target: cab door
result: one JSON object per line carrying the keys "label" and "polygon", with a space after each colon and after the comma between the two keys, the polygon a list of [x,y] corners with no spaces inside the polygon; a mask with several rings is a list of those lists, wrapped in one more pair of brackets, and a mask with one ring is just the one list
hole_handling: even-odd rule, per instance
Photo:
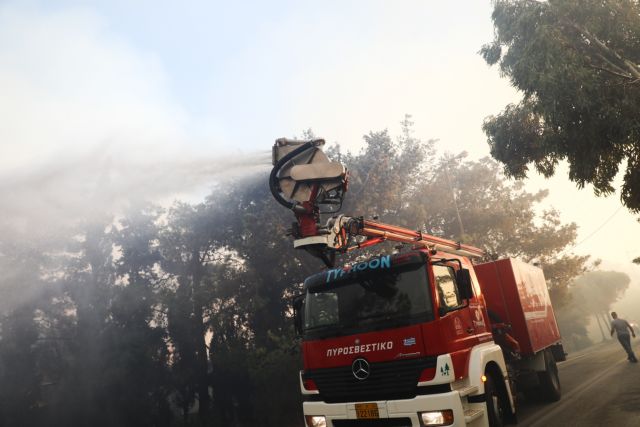
{"label": "cab door", "polygon": [[479,342],[477,334],[485,331],[476,331],[477,322],[474,323],[476,312],[475,307],[468,301],[463,301],[457,286],[455,272],[458,266],[450,263],[443,264],[432,264],[437,305],[438,315],[440,319],[441,332],[444,334],[449,353],[458,352],[467,352]]}

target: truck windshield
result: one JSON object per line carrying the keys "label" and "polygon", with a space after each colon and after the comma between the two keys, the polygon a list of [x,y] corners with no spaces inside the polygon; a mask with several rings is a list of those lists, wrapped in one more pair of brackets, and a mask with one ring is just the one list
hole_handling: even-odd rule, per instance
{"label": "truck windshield", "polygon": [[[358,264],[342,274],[342,270],[331,270],[307,283],[307,293],[305,301],[305,334],[319,337],[361,332],[378,329],[382,327],[401,326],[433,319],[431,302],[424,259],[417,253],[410,257],[388,258],[388,268],[360,268],[364,263]],[[368,265],[379,265],[385,262],[374,262],[383,258],[371,260]]]}

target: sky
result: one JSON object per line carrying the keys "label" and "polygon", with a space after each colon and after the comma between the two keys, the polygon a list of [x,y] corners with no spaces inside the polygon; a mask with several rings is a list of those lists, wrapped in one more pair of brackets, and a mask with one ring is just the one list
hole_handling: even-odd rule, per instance
{"label": "sky", "polygon": [[[118,191],[132,191],[130,170],[137,168],[134,187],[143,194],[164,187],[178,193],[181,187],[203,186],[213,175],[266,167],[266,154],[277,137],[297,135],[311,127],[315,134],[351,150],[359,150],[365,132],[387,129],[397,135],[403,115],[411,113],[417,138],[438,140],[438,150],[454,153],[466,151],[473,160],[490,154],[481,126],[484,118],[519,100],[519,94],[477,55],[481,45],[492,40],[491,5],[489,0],[433,1],[335,1],[313,2],[287,1],[252,2],[116,0],[105,1],[77,0],[2,0],[0,8],[0,193],[13,191],[13,199],[40,197],[39,212],[46,212],[58,197],[45,188],[78,182],[72,178],[109,167],[109,180],[118,172],[124,178]],[[574,252],[603,260],[603,267],[621,270],[640,278],[640,268],[629,261],[640,254],[640,223],[620,205],[618,195],[597,199],[589,187],[578,191],[562,167],[550,181],[534,175],[527,182],[527,190],[551,189],[543,208],[556,207],[564,222],[576,222],[580,230]],[[82,205],[95,183],[105,179],[103,174],[66,189],[65,202]],[[57,182],[54,178],[78,169],[78,165],[86,165],[77,174]],[[178,158],[180,167],[160,169]]]}

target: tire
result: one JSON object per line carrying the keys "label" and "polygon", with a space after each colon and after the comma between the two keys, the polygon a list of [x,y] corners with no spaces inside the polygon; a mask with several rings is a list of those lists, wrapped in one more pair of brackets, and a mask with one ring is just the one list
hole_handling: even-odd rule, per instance
{"label": "tire", "polygon": [[485,394],[485,398],[487,409],[487,414],[490,427],[503,427],[505,423],[504,422],[505,417],[504,410],[504,398],[497,385],[494,381],[493,376],[486,373],[487,379],[484,384]]}
{"label": "tire", "polygon": [[541,399],[546,402],[555,402],[560,400],[561,396],[561,386],[559,378],[557,365],[552,351],[548,349],[544,353],[545,363],[545,371],[538,373],[540,384]]}

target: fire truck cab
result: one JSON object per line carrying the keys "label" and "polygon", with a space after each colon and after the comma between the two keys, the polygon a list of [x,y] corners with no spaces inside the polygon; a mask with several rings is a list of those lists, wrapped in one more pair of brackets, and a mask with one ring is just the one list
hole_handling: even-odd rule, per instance
{"label": "fire truck cab", "polygon": [[375,257],[363,262],[322,272],[308,278],[304,283],[305,300],[299,311],[298,325],[303,337],[304,370],[300,374],[301,389],[305,398],[304,409],[307,426],[486,426],[492,418],[500,419],[515,412],[502,349],[494,343],[485,301],[472,265],[466,257],[448,253],[419,250],[405,253]]}

